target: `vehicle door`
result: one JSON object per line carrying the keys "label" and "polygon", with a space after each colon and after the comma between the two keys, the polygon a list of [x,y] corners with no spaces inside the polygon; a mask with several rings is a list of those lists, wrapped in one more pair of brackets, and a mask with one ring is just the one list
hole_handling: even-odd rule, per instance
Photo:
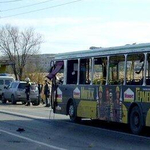
{"label": "vehicle door", "polygon": [[26,99],[25,89],[26,85],[26,83],[19,83],[18,88],[16,91],[17,93],[18,98],[22,99]]}
{"label": "vehicle door", "polygon": [[14,85],[15,85],[15,83],[11,83],[9,86],[5,86],[5,90],[4,95],[6,99],[10,100],[11,98],[12,93]]}
{"label": "vehicle door", "polygon": [[30,91],[30,98],[33,99],[37,99],[38,97],[38,88],[37,84],[31,84]]}
{"label": "vehicle door", "polygon": [[0,94],[1,96],[2,92],[4,90],[3,86],[4,88],[4,80],[2,79],[0,79]]}

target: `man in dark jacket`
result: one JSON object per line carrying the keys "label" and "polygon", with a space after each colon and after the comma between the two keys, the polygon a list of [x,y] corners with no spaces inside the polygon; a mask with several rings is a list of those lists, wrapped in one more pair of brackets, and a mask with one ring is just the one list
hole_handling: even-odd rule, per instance
{"label": "man in dark jacket", "polygon": [[39,97],[38,95],[39,105],[41,101],[41,96],[43,85],[38,82],[38,93]]}
{"label": "man in dark jacket", "polygon": [[30,82],[30,79],[28,78],[25,79],[27,83],[25,90],[26,96],[27,101],[26,106],[30,106],[30,88],[31,86],[29,82]]}
{"label": "man in dark jacket", "polygon": [[44,107],[49,107],[50,106],[48,98],[49,98],[50,91],[49,86],[47,80],[45,80],[44,91],[45,98],[46,106]]}

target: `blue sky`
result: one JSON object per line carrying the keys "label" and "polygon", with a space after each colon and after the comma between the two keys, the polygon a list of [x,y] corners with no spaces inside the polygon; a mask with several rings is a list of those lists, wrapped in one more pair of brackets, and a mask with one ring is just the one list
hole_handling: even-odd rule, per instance
{"label": "blue sky", "polygon": [[[0,17],[0,25],[10,24],[14,26],[18,26],[21,30],[30,27],[35,28],[35,31],[42,34],[45,42],[41,46],[41,53],[58,53],[75,51],[82,50],[87,50],[91,46],[105,47],[118,46],[127,44],[138,43],[146,43],[150,42],[150,0],[85,0],[81,0],[77,2],[74,0],[48,0],[50,1],[42,0],[20,0],[20,1],[5,3],[8,1],[14,1],[12,0],[0,0]],[[42,2],[44,2],[39,5],[35,5],[31,7],[21,8],[23,9],[7,10],[19,7],[23,7],[29,5],[31,5]],[[74,2],[74,3],[63,5],[59,7],[55,7],[55,6],[67,3],[69,2]],[[41,9],[45,9],[42,11],[38,11],[30,13],[25,13],[32,11]]]}

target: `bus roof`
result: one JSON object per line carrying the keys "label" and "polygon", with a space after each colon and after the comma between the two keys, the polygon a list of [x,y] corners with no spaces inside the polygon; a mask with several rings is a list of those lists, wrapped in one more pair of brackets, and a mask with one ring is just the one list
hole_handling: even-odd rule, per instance
{"label": "bus roof", "polygon": [[62,53],[55,55],[55,60],[73,59],[84,58],[92,57],[105,56],[121,54],[140,53],[149,52],[150,52],[150,43],[144,43],[140,44],[131,44],[133,45],[128,44],[124,46],[120,46],[104,48],[92,49],[79,51],[73,52]]}

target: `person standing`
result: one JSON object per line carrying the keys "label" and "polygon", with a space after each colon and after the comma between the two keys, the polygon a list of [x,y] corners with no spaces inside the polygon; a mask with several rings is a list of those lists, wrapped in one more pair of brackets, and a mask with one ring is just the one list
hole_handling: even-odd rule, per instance
{"label": "person standing", "polygon": [[43,86],[43,85],[38,82],[38,90],[39,98],[38,96],[39,103],[40,105],[41,99],[41,94]]}
{"label": "person standing", "polygon": [[24,79],[26,80],[27,84],[25,88],[25,90],[27,102],[25,106],[30,106],[30,90],[31,86],[30,83],[30,79],[28,78]]}
{"label": "person standing", "polygon": [[45,80],[44,91],[45,98],[46,106],[44,107],[50,107],[49,101],[49,97],[50,91],[49,86],[47,80]]}

